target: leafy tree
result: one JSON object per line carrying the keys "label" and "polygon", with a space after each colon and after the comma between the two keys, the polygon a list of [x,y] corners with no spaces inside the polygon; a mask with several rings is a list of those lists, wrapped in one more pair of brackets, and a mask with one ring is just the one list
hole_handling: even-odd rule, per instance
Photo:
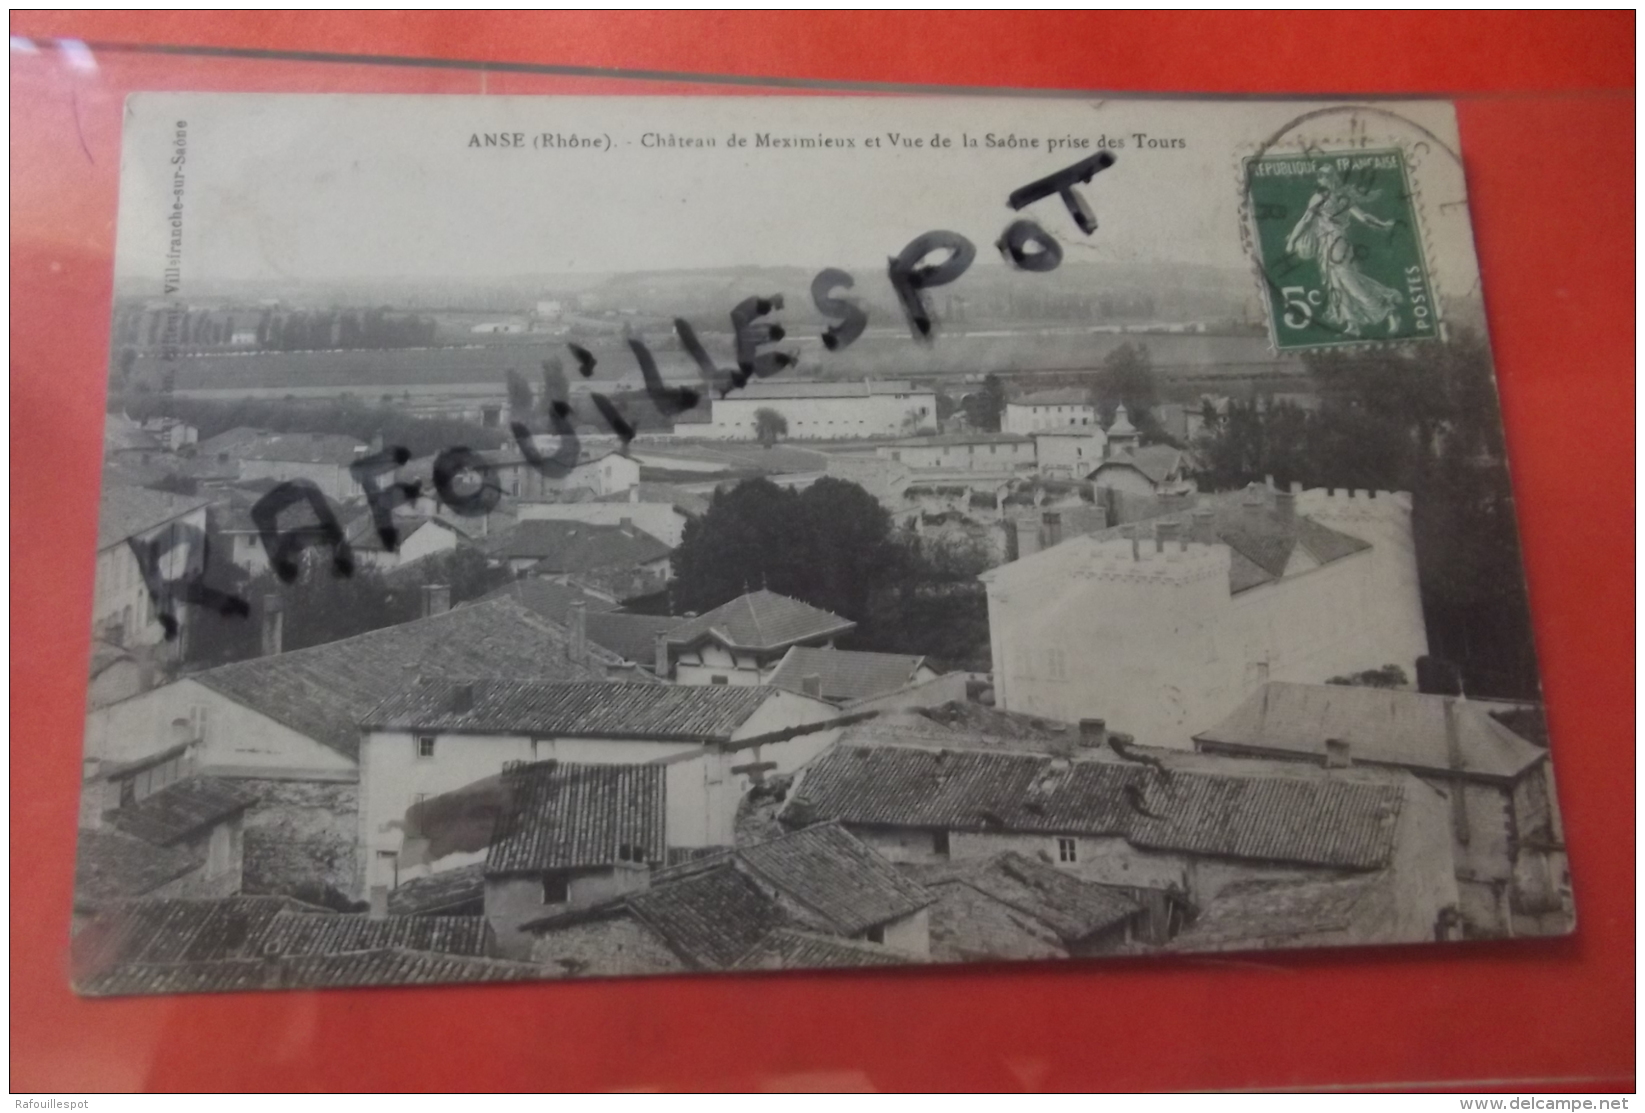
{"label": "leafy tree", "polygon": [[1133,424],[1147,435],[1152,421],[1151,409],[1159,401],[1152,366],[1146,347],[1125,343],[1107,354],[1092,380],[1091,393],[1104,427],[1113,421],[1117,407],[1123,403]]}
{"label": "leafy tree", "polygon": [[970,426],[980,431],[999,431],[1006,402],[1005,386],[997,374],[990,373],[984,377],[981,389],[966,396],[961,405]]}
{"label": "leafy tree", "polygon": [[770,408],[759,408],[755,414],[756,438],[767,449],[771,448],[780,437],[788,435],[788,425],[785,417],[779,412]]}
{"label": "leafy tree", "polygon": [[960,410],[959,406],[948,393],[938,390],[936,394],[936,418],[940,425],[948,420],[952,415]]}

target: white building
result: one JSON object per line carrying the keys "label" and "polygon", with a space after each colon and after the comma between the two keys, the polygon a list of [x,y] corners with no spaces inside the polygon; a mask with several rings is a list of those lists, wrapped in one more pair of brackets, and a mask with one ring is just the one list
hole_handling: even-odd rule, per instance
{"label": "white building", "polygon": [[1098,424],[1096,411],[1085,390],[1077,388],[1033,392],[1007,401],[1001,427],[1006,432],[1027,435],[1046,430],[1072,426],[1094,426]]}
{"label": "white building", "polygon": [[360,487],[350,470],[351,465],[370,451],[367,445],[347,435],[299,433],[263,433],[229,452],[239,461],[240,480],[309,481],[330,499],[341,501],[359,495]]}
{"label": "white building", "polygon": [[711,422],[690,426],[692,435],[716,439],[757,440],[756,415],[760,409],[772,409],[784,416],[790,439],[844,439],[908,435],[937,428],[935,392],[929,387],[917,387],[904,380],[878,380],[867,378],[861,381],[755,381],[723,398],[711,399]]}
{"label": "white building", "polygon": [[[98,543],[92,621],[94,634],[110,644],[126,647],[155,646],[168,642],[132,542],[145,546],[155,555],[159,572],[167,580],[183,580],[190,560],[201,560],[207,520],[206,500],[135,487],[108,486],[102,491],[99,510]],[[171,653],[181,653],[191,615],[189,606],[179,601],[172,614],[179,626],[178,637],[170,641]]]}
{"label": "white building", "polygon": [[1062,478],[1084,478],[1107,456],[1107,438],[1100,426],[1094,424],[1089,426],[1080,425],[1039,431],[1032,435],[1036,468],[1043,476]]}
{"label": "white building", "polygon": [[979,471],[992,473],[1033,467],[1036,459],[1034,438],[1012,433],[975,432],[906,438],[877,446],[875,452],[878,457],[901,463],[912,469],[934,469]]}
{"label": "white building", "polygon": [[1029,557],[985,572],[996,696],[999,707],[1058,720],[1099,719],[1149,745],[1190,748],[1193,734],[1209,728],[1269,679],[1319,683],[1336,676],[1394,664],[1415,676],[1415,660],[1427,652],[1407,494],[1276,492],[1257,486],[1209,500],[1195,510],[1065,540]]}
{"label": "white building", "polygon": [[671,847],[731,846],[738,805],[756,773],[794,771],[833,742],[838,709],[826,702],[775,688],[688,687],[656,684],[560,683],[494,680],[425,680],[412,682],[373,710],[362,723],[360,743],[361,798],[358,860],[365,865],[367,887],[393,886],[421,866],[435,873],[470,861],[406,844],[407,812],[423,801],[501,774],[510,763],[554,760],[593,765],[660,765],[666,767],[666,844]]}

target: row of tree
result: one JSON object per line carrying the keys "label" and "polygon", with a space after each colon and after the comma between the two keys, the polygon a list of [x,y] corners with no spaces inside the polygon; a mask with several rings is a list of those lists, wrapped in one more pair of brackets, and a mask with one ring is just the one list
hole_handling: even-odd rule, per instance
{"label": "row of tree", "polygon": [[[1159,393],[1150,357],[1145,346],[1126,343],[1108,353],[1094,372],[1086,376],[1085,384],[1089,400],[1097,409],[1100,422],[1105,427],[1113,423],[1118,405],[1125,404],[1130,422],[1142,433],[1144,442],[1169,440],[1152,412],[1159,402]],[[1004,381],[996,373],[986,375],[979,389],[966,396],[959,406],[972,429],[998,432],[1001,428],[1008,396]]]}

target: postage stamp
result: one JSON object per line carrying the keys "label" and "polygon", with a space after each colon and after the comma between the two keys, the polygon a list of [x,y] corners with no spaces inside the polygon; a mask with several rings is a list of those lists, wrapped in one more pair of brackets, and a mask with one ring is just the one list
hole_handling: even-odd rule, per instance
{"label": "postage stamp", "polygon": [[1403,150],[1392,148],[1263,155],[1245,161],[1244,178],[1273,340],[1281,351],[1376,341],[1414,341],[1438,337],[1438,307],[1424,255]]}

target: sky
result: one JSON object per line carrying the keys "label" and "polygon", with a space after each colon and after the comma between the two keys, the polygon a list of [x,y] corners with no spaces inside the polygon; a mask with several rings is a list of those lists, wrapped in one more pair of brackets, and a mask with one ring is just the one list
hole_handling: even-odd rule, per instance
{"label": "sky", "polygon": [[[348,95],[138,94],[127,102],[116,274],[159,280],[166,266],[178,133],[183,132],[182,291],[209,281],[481,280],[511,276],[756,265],[879,270],[915,236],[937,228],[959,232],[978,246],[978,266],[1002,265],[992,245],[1016,215],[1005,202],[1012,190],[1092,154],[1102,140],[1121,141],[1114,164],[1082,189],[1098,215],[1098,231],[1084,236],[1054,197],[1023,212],[1065,242],[1069,260],[1186,263],[1248,269],[1239,216],[1240,161],[1315,106],[1303,102],[847,97],[413,97]],[[1418,155],[1418,191],[1441,287],[1478,278],[1466,213],[1454,115],[1448,103],[1402,102],[1378,111],[1322,116],[1282,134],[1285,143],[1401,142]],[[852,137],[856,147],[811,150],[754,146],[759,135]],[[599,149],[537,149],[531,141],[546,133],[599,137]],[[646,134],[715,138],[713,149],[644,147]],[[471,147],[474,135],[523,134],[525,148]],[[1038,148],[986,147],[988,134],[1038,140]],[[1070,138],[1091,145],[1047,150],[1048,140]],[[924,140],[918,150],[892,146],[893,135]],[[727,145],[733,133],[750,140],[746,148]],[[954,145],[932,149],[937,133]]]}

